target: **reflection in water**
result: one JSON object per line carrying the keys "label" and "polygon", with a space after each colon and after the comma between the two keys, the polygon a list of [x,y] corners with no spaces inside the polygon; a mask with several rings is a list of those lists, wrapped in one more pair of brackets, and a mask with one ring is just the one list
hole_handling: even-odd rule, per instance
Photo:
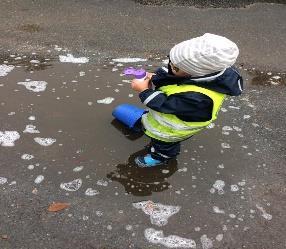
{"label": "reflection in water", "polygon": [[147,196],[152,195],[153,192],[161,192],[168,189],[171,184],[167,182],[167,178],[174,174],[177,170],[177,161],[173,160],[168,163],[168,165],[160,166],[149,168],[140,168],[134,164],[134,157],[145,154],[148,150],[144,149],[131,155],[128,160],[128,164],[120,164],[116,166],[116,170],[111,172],[107,174],[107,178],[111,179],[112,181],[116,181],[120,183],[125,187],[125,191],[130,194],[137,196]]}
{"label": "reflection in water", "polygon": [[135,126],[133,129],[131,129],[126,126],[122,123],[116,119],[114,119],[111,123],[115,128],[121,132],[122,132],[123,135],[130,140],[135,140],[139,138],[144,135],[144,132],[140,130],[140,124],[136,125]]}

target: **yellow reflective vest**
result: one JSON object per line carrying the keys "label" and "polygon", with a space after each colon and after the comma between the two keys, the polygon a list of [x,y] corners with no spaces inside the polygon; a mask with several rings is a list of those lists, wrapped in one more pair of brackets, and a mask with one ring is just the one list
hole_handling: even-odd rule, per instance
{"label": "yellow reflective vest", "polygon": [[176,142],[184,140],[188,138],[197,133],[205,128],[217,118],[217,115],[225,98],[225,94],[220,93],[207,89],[193,85],[169,85],[158,88],[159,90],[169,96],[173,94],[191,91],[201,93],[208,96],[213,100],[213,104],[212,117],[210,120],[202,122],[189,122],[179,119],[176,115],[172,114],[167,114],[158,112],[151,109],[147,113],[142,116],[142,123],[145,129],[145,134],[150,137],[161,141],[170,142]]}

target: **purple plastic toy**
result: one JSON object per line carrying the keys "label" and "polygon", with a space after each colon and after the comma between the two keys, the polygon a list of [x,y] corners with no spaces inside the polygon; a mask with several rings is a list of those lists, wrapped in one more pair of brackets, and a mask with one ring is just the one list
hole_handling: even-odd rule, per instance
{"label": "purple plastic toy", "polygon": [[123,71],[125,75],[130,76],[132,75],[133,76],[138,80],[143,80],[147,75],[146,71],[143,69],[136,69],[132,67],[128,67],[130,68],[127,68]]}

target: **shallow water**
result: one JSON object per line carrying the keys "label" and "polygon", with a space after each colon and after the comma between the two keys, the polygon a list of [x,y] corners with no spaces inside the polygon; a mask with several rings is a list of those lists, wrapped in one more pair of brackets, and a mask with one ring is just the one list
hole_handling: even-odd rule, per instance
{"label": "shallow water", "polygon": [[[134,164],[134,158],[138,155],[145,153],[149,140],[142,134],[132,132],[112,117],[111,112],[118,104],[129,103],[142,107],[136,94],[130,88],[130,80],[121,74],[124,67],[131,65],[108,59],[102,64],[88,62],[83,64],[73,63],[61,63],[58,58],[30,56],[21,59],[16,56],[3,58],[2,65],[14,65],[15,67],[0,78],[0,96],[1,102],[0,131],[2,132],[0,152],[1,160],[0,174],[1,194],[8,206],[12,206],[15,216],[15,220],[4,219],[8,228],[23,211],[17,209],[26,202],[24,196],[28,196],[37,212],[42,212],[51,201],[62,200],[71,203],[71,208],[57,216],[63,225],[70,226],[67,230],[58,226],[56,231],[66,234],[79,225],[87,238],[103,238],[112,246],[112,237],[119,233],[122,237],[120,248],[127,248],[127,238],[135,245],[147,249],[146,245],[173,247],[172,241],[176,241],[185,248],[194,248],[195,244],[201,244],[203,248],[209,248],[220,243],[231,230],[234,236],[243,232],[246,227],[254,227],[261,219],[261,213],[255,214],[249,220],[249,209],[258,209],[270,216],[266,203],[257,203],[248,202],[247,197],[255,186],[248,178],[260,174],[257,165],[263,163],[260,156],[263,151],[256,148],[257,141],[245,139],[248,131],[244,127],[245,122],[255,123],[255,105],[247,99],[238,100],[231,98],[224,104],[224,108],[216,124],[191,140],[183,143],[182,152],[177,161],[172,161],[168,166],[151,169],[139,169]],[[148,201],[162,205],[180,207],[168,220],[161,223],[160,231],[151,227],[155,222],[138,209],[133,204]],[[162,65],[163,57],[153,61],[139,62],[146,70],[152,70],[157,66]],[[54,218],[43,213],[44,220],[34,218],[48,229]],[[24,82],[46,82],[45,86],[36,91],[38,85],[26,88]],[[3,133],[10,131],[17,132],[18,136],[10,138],[9,147]],[[19,226],[12,234],[20,231],[23,226]],[[92,232],[93,226],[97,226],[96,234]],[[80,232],[76,231],[74,237],[80,236]],[[46,232],[39,231],[39,238]],[[25,215],[33,217],[33,213]],[[245,175],[246,167],[249,172]]]}

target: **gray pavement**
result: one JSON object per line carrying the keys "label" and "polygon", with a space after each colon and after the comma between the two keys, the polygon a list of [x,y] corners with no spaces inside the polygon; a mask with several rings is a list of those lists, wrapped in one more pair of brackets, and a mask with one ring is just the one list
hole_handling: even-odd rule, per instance
{"label": "gray pavement", "polygon": [[[166,6],[143,6],[130,1],[0,1],[0,38],[0,131],[2,136],[0,141],[0,249],[73,248],[119,249],[134,248],[197,248],[208,249],[213,248],[282,249],[286,248],[285,233],[285,113],[285,19],[286,6],[275,4],[257,4],[241,9],[202,9]],[[146,170],[136,169],[132,159],[143,151],[149,139],[129,131],[111,117],[112,109],[122,103],[131,103],[141,106],[136,94],[131,89],[127,78],[121,75],[123,68],[130,65],[141,66],[150,71],[163,64],[169,49],[174,43],[205,32],[224,34],[238,43],[241,53],[238,64],[246,83],[246,92],[240,98],[228,98],[215,125],[192,139],[183,143],[182,154],[166,168]],[[69,54],[90,59],[87,63],[63,63],[59,56]],[[48,207],[54,202],[69,202],[69,207],[57,212],[49,212]],[[133,57],[147,59],[147,61],[132,63],[116,62],[112,59]],[[8,131],[15,131],[20,136],[16,140]]]}
{"label": "gray pavement", "polygon": [[152,5],[159,6],[157,5],[170,6],[193,6],[201,8],[232,8],[245,7],[255,3],[273,3],[286,4],[285,0],[262,0],[258,1],[252,0],[135,0],[135,2],[146,5]]}

